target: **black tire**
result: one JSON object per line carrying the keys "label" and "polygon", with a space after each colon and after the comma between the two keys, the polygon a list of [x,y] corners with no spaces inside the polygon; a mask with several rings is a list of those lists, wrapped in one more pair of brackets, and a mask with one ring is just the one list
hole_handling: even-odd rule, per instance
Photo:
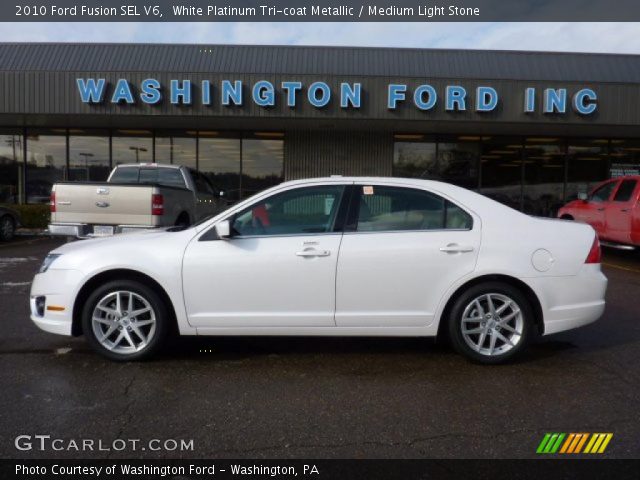
{"label": "black tire", "polygon": [[16,225],[14,219],[9,215],[5,215],[0,218],[0,241],[9,241],[14,238]]}
{"label": "black tire", "polygon": [[[82,324],[83,332],[88,342],[95,351],[108,358],[115,361],[134,361],[148,359],[160,349],[164,342],[170,327],[170,318],[166,304],[154,290],[137,281],[123,280],[110,281],[98,287],[87,299],[82,310]],[[149,304],[155,319],[155,329],[145,345],[135,351],[125,352],[119,352],[108,349],[97,337],[92,319],[94,310],[99,302],[109,295],[119,291],[132,292],[145,300]],[[126,327],[122,324],[116,329],[120,331],[126,328],[130,334],[135,334],[135,331],[131,331],[131,327]],[[141,339],[136,335],[131,337],[135,342]],[[112,335],[119,335],[117,330]],[[143,334],[151,331],[144,330]],[[111,336],[112,344],[115,339]],[[106,329],[111,327],[100,327]]]}
{"label": "black tire", "polygon": [[[454,349],[459,353],[474,362],[484,364],[497,364],[505,362],[515,357],[524,350],[534,334],[534,312],[528,299],[519,289],[503,282],[489,281],[471,287],[462,293],[455,301],[450,311],[448,322],[448,335]],[[490,354],[485,350],[490,350],[490,343],[494,334],[491,330],[483,339],[480,333],[472,335],[467,335],[468,341],[463,333],[463,316],[468,308],[480,318],[477,308],[470,304],[481,296],[485,299],[488,294],[495,295],[494,304],[502,302],[501,297],[510,299],[515,308],[508,307],[508,312],[513,313],[516,306],[521,314],[519,317],[522,321],[521,334],[517,336],[507,331],[504,326],[497,325],[496,345],[498,341],[508,349],[501,354],[496,346],[497,352]],[[464,323],[469,330],[483,329],[494,318],[486,311],[482,322]],[[500,339],[498,335],[508,338],[515,346],[508,345]],[[479,344],[479,349],[486,352],[483,353],[473,348],[468,342]],[[513,322],[517,322],[518,315],[516,313]],[[507,327],[515,328],[510,322]],[[488,309],[481,305],[483,311]]]}

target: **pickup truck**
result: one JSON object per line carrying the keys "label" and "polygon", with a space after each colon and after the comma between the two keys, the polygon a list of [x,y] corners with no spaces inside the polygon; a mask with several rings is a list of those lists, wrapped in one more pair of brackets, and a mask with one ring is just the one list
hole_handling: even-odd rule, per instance
{"label": "pickup truck", "polygon": [[631,175],[612,179],[597,185],[589,195],[580,194],[577,200],[572,201],[561,208],[558,213],[558,217],[562,219],[579,221],[590,224],[596,231],[603,245],[621,249],[630,250],[640,247],[640,175]]}
{"label": "pickup truck", "polygon": [[223,198],[224,193],[214,187],[203,174],[185,166],[156,164],[123,164],[115,167],[106,182],[60,182],[53,185],[50,201],[51,218],[49,228],[49,234],[81,238],[111,235],[138,230],[191,224],[216,213],[228,205]]}

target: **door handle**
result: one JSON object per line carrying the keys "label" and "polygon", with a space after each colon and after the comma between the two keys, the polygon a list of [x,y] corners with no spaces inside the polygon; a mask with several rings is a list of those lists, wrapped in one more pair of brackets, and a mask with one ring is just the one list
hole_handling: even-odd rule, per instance
{"label": "door handle", "polygon": [[321,257],[328,256],[330,255],[330,251],[326,250],[306,249],[301,251],[296,252],[296,256],[303,257]]}
{"label": "door handle", "polygon": [[448,244],[447,246],[441,247],[440,247],[439,251],[446,253],[465,253],[472,252],[475,248],[471,246],[463,246],[456,244]]}
{"label": "door handle", "polygon": [[625,213],[629,212],[629,208],[623,208],[625,209],[621,209],[620,211]]}
{"label": "door handle", "polygon": [[598,208],[597,211],[604,211],[605,210],[604,206],[603,208]]}

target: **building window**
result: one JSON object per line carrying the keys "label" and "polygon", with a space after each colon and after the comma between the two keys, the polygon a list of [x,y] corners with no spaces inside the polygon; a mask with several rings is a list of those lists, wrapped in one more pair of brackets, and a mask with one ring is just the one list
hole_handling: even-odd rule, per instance
{"label": "building window", "polygon": [[522,139],[517,137],[492,137],[482,142],[481,165],[481,193],[499,202],[519,210],[521,206],[522,194],[522,162],[523,150]]}
{"label": "building window", "polygon": [[24,202],[23,184],[24,186],[23,151],[23,136],[16,131],[0,131],[0,203],[7,203],[12,204]]}
{"label": "building window", "polygon": [[196,168],[197,164],[196,157],[196,145],[197,131],[189,131],[177,133],[157,133],[155,139],[155,163],[176,164]]}
{"label": "building window", "polygon": [[556,138],[539,138],[533,137],[526,139],[525,149],[524,170],[523,205],[523,211],[532,215],[546,217],[555,217],[559,208],[564,204],[565,170],[566,153],[564,141]]}
{"label": "building window", "polygon": [[153,143],[152,132],[147,130],[114,130],[112,138],[112,165],[116,166],[120,164],[139,163],[151,163],[153,160]]}
{"label": "building window", "polygon": [[110,170],[109,147],[109,135],[108,131],[97,131],[74,129],[69,130],[69,168],[68,179],[72,181],[105,181],[108,177]]}
{"label": "building window", "polygon": [[225,198],[232,201],[236,201],[240,199],[240,171],[241,143],[240,138],[218,138],[218,132],[209,132],[203,131],[199,133],[198,163],[200,172],[207,176],[216,189],[223,191]]}
{"label": "building window", "polygon": [[[436,144],[433,137],[426,137],[422,135],[396,135],[394,146],[393,173],[393,177],[414,178],[429,178],[435,168],[437,151]],[[421,140],[419,141],[409,141],[411,140]]]}
{"label": "building window", "polygon": [[241,198],[246,198],[258,192],[282,182],[284,178],[284,147],[283,134],[279,133],[266,132],[264,133],[255,133],[252,137],[242,138],[242,159]]}
{"label": "building window", "polygon": [[[438,180],[445,180],[456,185],[466,188],[476,190],[479,182],[478,172],[481,147],[480,143],[481,137],[475,136],[460,136],[456,137],[446,137],[438,138],[437,155],[437,159],[433,174],[430,178]],[[487,139],[490,137],[483,137]]]}
{"label": "building window", "polygon": [[609,177],[609,140],[605,139],[581,139],[577,140],[569,140],[568,149],[567,182],[565,200],[568,201],[577,199],[579,193],[589,194],[593,187],[597,184]]}
{"label": "building window", "polygon": [[53,184],[66,179],[67,157],[67,140],[66,129],[53,129],[51,130],[29,130],[27,134],[27,148],[26,163],[27,169],[25,193],[27,203],[48,203]]}
{"label": "building window", "polygon": [[640,175],[640,141],[636,140],[619,140],[615,139],[611,141],[611,154],[610,177],[616,177],[626,175]]}

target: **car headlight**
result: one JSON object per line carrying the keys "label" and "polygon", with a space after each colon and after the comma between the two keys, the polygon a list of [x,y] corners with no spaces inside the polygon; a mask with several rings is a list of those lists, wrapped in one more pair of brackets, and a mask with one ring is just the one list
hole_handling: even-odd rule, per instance
{"label": "car headlight", "polygon": [[39,273],[43,273],[47,271],[51,265],[57,258],[61,256],[61,254],[48,254],[45,258],[38,272]]}

